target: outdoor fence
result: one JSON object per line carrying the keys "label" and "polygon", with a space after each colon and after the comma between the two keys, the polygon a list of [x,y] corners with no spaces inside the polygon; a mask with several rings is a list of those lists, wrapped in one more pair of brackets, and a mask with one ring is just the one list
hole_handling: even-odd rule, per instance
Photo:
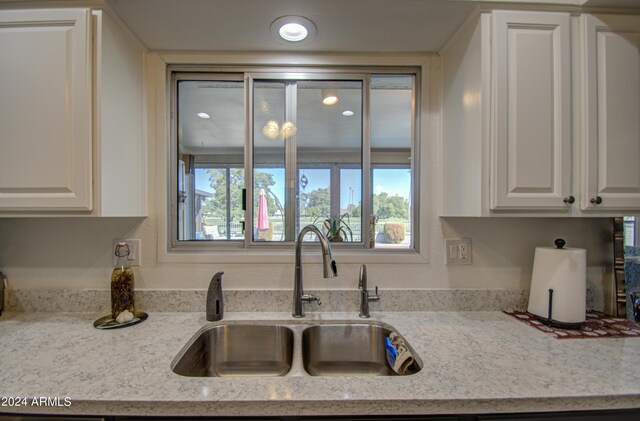
{"label": "outdoor fence", "polygon": [[[233,222],[229,223],[223,218],[205,217],[205,223],[209,226],[216,226],[219,234],[222,239],[240,239],[244,238],[244,234],[241,222]],[[405,227],[405,231],[408,237],[411,232],[411,222],[388,220],[379,220],[375,227],[376,242],[383,242],[384,225],[388,222],[403,223]],[[273,227],[273,234],[272,241],[284,241],[284,222],[278,218],[272,217],[270,221]],[[348,223],[353,235],[353,242],[362,242],[362,223],[354,220]],[[301,217],[299,225],[302,227],[313,223],[316,218],[308,217]],[[316,241],[315,236],[310,233],[305,236],[304,241]],[[315,225],[322,229],[322,220],[316,220]],[[345,240],[350,240],[349,235]],[[228,230],[230,235],[226,235]]]}

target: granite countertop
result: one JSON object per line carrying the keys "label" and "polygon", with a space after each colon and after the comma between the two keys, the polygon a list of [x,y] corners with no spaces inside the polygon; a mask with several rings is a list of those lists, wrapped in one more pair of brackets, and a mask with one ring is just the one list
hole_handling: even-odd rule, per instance
{"label": "granite countertop", "polygon": [[[312,377],[301,371],[299,351],[295,353],[293,370],[285,377],[201,378],[182,377],[172,372],[170,366],[173,359],[192,336],[207,323],[203,313],[150,313],[148,321],[131,327],[106,331],[93,328],[92,322],[104,314],[88,313],[6,313],[0,319],[0,397],[48,397],[69,398],[71,406],[44,406],[0,407],[0,412],[135,415],[208,415],[235,416],[266,415],[435,414],[521,412],[629,408],[640,408],[640,338],[555,339],[500,312],[373,312],[371,320],[391,324],[410,342],[423,363],[423,370],[411,376],[375,377]],[[224,320],[272,320],[293,322],[289,313],[227,313]],[[313,323],[334,320],[361,321],[354,313],[307,313],[306,322]]]}

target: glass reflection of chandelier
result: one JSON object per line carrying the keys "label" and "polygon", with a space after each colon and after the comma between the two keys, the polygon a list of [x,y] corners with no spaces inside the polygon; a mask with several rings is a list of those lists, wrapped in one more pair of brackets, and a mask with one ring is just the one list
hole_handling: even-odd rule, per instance
{"label": "glass reflection of chandelier", "polygon": [[279,136],[280,130],[278,122],[274,120],[270,120],[262,127],[262,132],[264,135],[266,137],[274,140]]}
{"label": "glass reflection of chandelier", "polygon": [[281,128],[277,121],[273,120],[270,120],[263,126],[262,131],[263,135],[268,138],[274,140],[280,137],[285,140],[293,136],[297,133],[297,127],[293,123],[289,122],[284,122]]}
{"label": "glass reflection of chandelier", "polygon": [[295,135],[297,131],[297,130],[296,126],[292,123],[290,122],[286,122],[282,124],[281,135],[283,139],[286,139]]}

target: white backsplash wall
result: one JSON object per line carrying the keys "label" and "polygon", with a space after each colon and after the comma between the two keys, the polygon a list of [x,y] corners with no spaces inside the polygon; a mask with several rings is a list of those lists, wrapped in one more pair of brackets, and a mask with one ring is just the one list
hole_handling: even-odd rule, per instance
{"label": "white backsplash wall", "polygon": [[[112,264],[112,243],[114,238],[142,238],[142,265],[135,268],[137,288],[158,289],[206,288],[211,277],[216,271],[224,271],[224,287],[230,289],[292,289],[293,264],[199,264],[157,263],[156,219],[150,217],[144,220],[128,218],[95,219],[89,218],[0,219],[0,267],[9,278],[14,288],[57,288],[90,289],[108,288]],[[370,284],[386,288],[492,288],[525,289],[529,286],[535,246],[551,246],[556,237],[566,238],[568,246],[587,248],[590,285],[599,285],[608,278],[602,274],[602,268],[611,265],[611,219],[543,219],[433,218],[431,231],[434,237],[430,249],[430,264],[367,264]],[[339,265],[339,278],[323,279],[319,265],[305,265],[305,287],[314,289],[357,288],[358,264],[340,264],[340,250],[334,255]],[[472,266],[448,266],[444,264],[443,241],[445,237],[472,237]]]}

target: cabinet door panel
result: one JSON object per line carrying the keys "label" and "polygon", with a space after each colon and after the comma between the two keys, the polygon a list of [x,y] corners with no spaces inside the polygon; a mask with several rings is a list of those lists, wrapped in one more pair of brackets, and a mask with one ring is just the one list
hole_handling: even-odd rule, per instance
{"label": "cabinet door panel", "polygon": [[0,107],[0,128],[0,209],[65,210],[91,210],[91,121],[90,38],[87,9],[54,10],[0,11]]}
{"label": "cabinet door panel", "polygon": [[[594,16],[584,16],[583,21],[585,44],[584,82],[585,108],[584,191],[581,205],[583,209],[640,209],[640,16],[608,16],[602,20]],[[597,197],[601,197],[601,203],[590,202]]]}
{"label": "cabinet door panel", "polygon": [[[508,132],[507,137],[509,178],[509,193],[552,193],[554,184],[554,159],[553,109],[548,106],[553,103],[552,89],[539,89],[539,87],[553,87],[553,58],[549,54],[549,48],[553,42],[553,31],[511,27],[508,33],[509,39],[507,86],[508,96],[506,116]],[[532,66],[532,62],[538,65]]]}
{"label": "cabinet door panel", "polygon": [[569,14],[559,13],[506,12],[494,12],[492,54],[494,67],[493,80],[492,171],[491,208],[497,210],[518,209],[548,210],[568,209],[562,199],[569,195],[571,171],[570,141],[570,64]]}

